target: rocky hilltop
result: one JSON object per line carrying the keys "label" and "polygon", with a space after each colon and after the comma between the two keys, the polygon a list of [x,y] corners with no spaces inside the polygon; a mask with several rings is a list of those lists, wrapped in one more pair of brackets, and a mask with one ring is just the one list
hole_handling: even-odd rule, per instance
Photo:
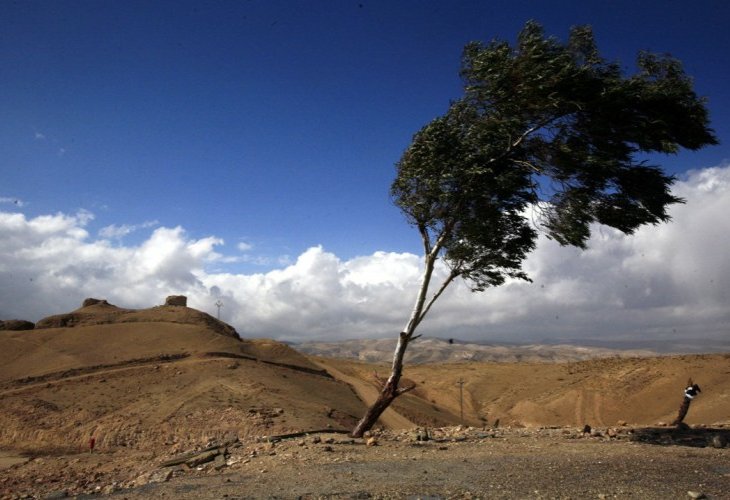
{"label": "rocky hilltop", "polygon": [[202,311],[187,307],[187,299],[183,296],[168,296],[164,305],[140,310],[120,308],[103,299],[88,298],[84,300],[81,307],[69,313],[50,316],[40,320],[35,325],[35,329],[81,327],[85,326],[126,323],[157,322],[202,325],[222,335],[238,338],[236,330],[231,326]]}

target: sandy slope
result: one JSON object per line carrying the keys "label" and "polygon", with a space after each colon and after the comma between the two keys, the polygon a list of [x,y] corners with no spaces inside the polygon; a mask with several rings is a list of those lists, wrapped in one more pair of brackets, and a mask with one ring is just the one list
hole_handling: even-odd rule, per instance
{"label": "sandy slope", "polygon": [[[349,375],[337,368],[335,363],[323,358],[315,359],[316,364],[324,369],[335,378],[350,385],[354,390],[360,399],[368,406],[374,403],[378,396],[378,390],[376,386],[363,380],[357,376]],[[380,417],[379,423],[391,429],[409,429],[417,426],[414,422],[406,418],[394,409],[389,408]]]}
{"label": "sandy slope", "polygon": [[[460,408],[458,380],[463,380],[463,403],[465,423],[476,425],[494,424],[524,426],[559,425],[614,425],[620,421],[643,425],[672,421],[683,398],[683,388],[691,376],[704,390],[693,404],[686,420],[690,424],[726,422],[730,419],[730,354],[643,358],[594,360],[575,363],[471,363],[431,365],[411,365],[406,367],[405,376],[417,383],[417,390],[396,401],[395,407],[406,417],[423,425],[447,425],[459,423]],[[388,374],[388,366],[341,360],[328,360],[326,365],[374,386],[372,373],[377,370],[382,375]]]}
{"label": "sandy slope", "polygon": [[85,445],[92,434],[100,447],[150,449],[163,445],[186,447],[233,433],[241,436],[255,433],[284,432],[306,428],[349,427],[365,407],[348,385],[335,380],[307,358],[283,344],[267,340],[244,340],[227,334],[231,328],[191,308],[170,306],[134,311],[100,303],[40,322],[47,325],[72,323],[72,327],[0,332],[0,448],[43,450],[73,450]]}

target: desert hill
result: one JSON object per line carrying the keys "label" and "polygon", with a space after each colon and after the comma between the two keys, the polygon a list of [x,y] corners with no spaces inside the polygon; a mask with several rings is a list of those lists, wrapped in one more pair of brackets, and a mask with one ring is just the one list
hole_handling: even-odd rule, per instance
{"label": "desert hill", "polygon": [[50,449],[74,449],[94,435],[100,446],[154,449],[160,446],[191,446],[230,434],[241,435],[294,431],[308,428],[349,427],[365,407],[348,385],[337,381],[300,353],[283,344],[269,340],[241,340],[233,328],[197,310],[183,306],[167,305],[141,310],[123,309],[101,301],[83,306],[70,313],[40,320],[32,330],[0,331],[0,448]]}
{"label": "desert hill", "polygon": [[233,327],[212,317],[208,314],[182,305],[187,302],[180,300],[181,304],[175,304],[174,297],[168,297],[165,305],[142,310],[126,309],[115,306],[102,299],[86,299],[80,308],[72,312],[48,317],[41,320],[35,325],[35,329],[74,327],[108,324],[133,323],[163,323],[194,324],[203,326],[222,335],[233,337],[238,337],[237,333]]}
{"label": "desert hill", "polygon": [[[569,363],[456,363],[429,365],[413,364],[406,367],[403,376],[417,384],[416,389],[396,400],[393,406],[397,412],[419,425],[426,426],[448,425],[460,422],[460,380],[462,384],[464,423],[477,427],[503,425],[522,427],[557,426],[614,426],[621,422],[636,425],[652,425],[672,422],[676,416],[687,380],[691,378],[701,386],[703,392],[694,402],[685,421],[689,424],[730,423],[730,354],[684,355],[647,358],[608,358]],[[375,387],[374,371],[384,378],[389,372],[389,366],[320,357],[319,364],[331,372],[337,371]]]}
{"label": "desert hill", "polygon": [[[479,362],[566,362],[611,357],[619,357],[623,358],[657,356],[657,352],[646,349],[614,349],[599,347],[590,347],[564,344],[554,345],[532,344],[528,345],[480,344],[424,337],[411,344],[405,358],[407,363],[420,364],[430,364],[472,361]],[[395,337],[385,339],[355,339],[333,342],[318,342],[314,341],[298,343],[293,346],[301,352],[311,355],[324,357],[352,359],[372,363],[386,363],[391,361],[396,342]]]}
{"label": "desert hill", "polygon": [[[325,428],[350,430],[378,392],[374,371],[386,377],[389,365],[306,355],[282,343],[264,339],[241,339],[231,327],[204,313],[182,305],[167,305],[138,310],[119,308],[104,301],[86,301],[80,309],[39,321],[32,330],[0,330],[0,449],[73,450],[94,434],[100,446],[110,449],[184,449],[230,435],[243,436],[281,434]],[[630,424],[647,425],[673,421],[687,379],[692,376],[704,389],[685,420],[691,424],[727,422],[730,410],[730,355],[711,355],[597,359],[565,363],[544,363],[546,359],[565,359],[538,355],[539,362],[492,363],[478,361],[407,365],[405,376],[418,387],[398,400],[379,422],[389,428],[454,425],[463,422],[475,426],[548,426],[611,426],[622,420]],[[471,346],[452,345],[456,359],[463,359]],[[413,349],[414,361],[432,358],[427,349]],[[427,339],[413,347],[445,346]]]}
{"label": "desert hill", "polygon": [[166,305],[137,310],[117,307],[104,300],[86,299],[81,307],[69,313],[50,316],[39,321],[32,330],[12,330],[0,331],[3,347],[0,351],[0,380],[39,376],[70,370],[79,370],[102,366],[117,365],[160,357],[205,356],[214,353],[236,357],[246,356],[260,360],[292,365],[314,370],[318,369],[306,357],[281,343],[267,340],[242,340],[234,328],[201,311],[181,305]]}

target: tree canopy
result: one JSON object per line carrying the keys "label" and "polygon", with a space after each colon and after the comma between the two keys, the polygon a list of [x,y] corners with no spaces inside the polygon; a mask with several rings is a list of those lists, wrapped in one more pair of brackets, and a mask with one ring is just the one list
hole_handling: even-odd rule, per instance
{"label": "tree canopy", "polygon": [[[476,292],[502,284],[507,278],[530,279],[522,270],[522,262],[535,245],[540,230],[561,244],[586,248],[593,224],[602,224],[630,234],[643,225],[669,221],[668,207],[683,201],[670,192],[674,178],[646,159],[654,153],[674,154],[682,148],[694,150],[718,143],[710,126],[705,100],[697,95],[680,62],[670,56],[641,52],[637,59],[637,72],[626,77],[618,63],[600,57],[590,26],[573,27],[566,43],[547,36],[537,22],[527,22],[513,46],[504,41],[467,44],[462,59],[463,96],[451,104],[447,112],[420,129],[397,164],[397,175],[390,189],[393,200],[421,235],[424,247],[425,270],[410,319],[398,339],[391,376],[383,386],[380,397],[353,433],[357,435],[370,427],[389,402],[407,389],[398,388],[404,351],[433,303],[456,277],[464,278]],[[428,301],[427,295],[435,264],[441,258],[451,271]]]}
{"label": "tree canopy", "polygon": [[[468,44],[464,51],[461,73],[465,86],[464,96],[450,106],[449,110],[419,131],[397,165],[398,173],[392,187],[392,196],[412,224],[434,244],[441,236],[444,255],[452,270],[473,283],[475,289],[501,284],[506,276],[525,278],[520,263],[534,245],[538,226],[561,244],[586,247],[592,223],[604,224],[629,234],[642,225],[669,221],[667,206],[682,201],[669,191],[674,178],[663,173],[661,167],[646,163],[646,153],[677,153],[681,147],[694,150],[717,142],[710,127],[705,100],[697,96],[680,62],[667,55],[639,53],[636,74],[625,78],[618,63],[607,61],[599,56],[590,26],[573,27],[566,44],[546,35],[539,24],[529,21],[520,34],[514,47],[503,41]],[[537,225],[527,215],[528,206],[540,209]]]}

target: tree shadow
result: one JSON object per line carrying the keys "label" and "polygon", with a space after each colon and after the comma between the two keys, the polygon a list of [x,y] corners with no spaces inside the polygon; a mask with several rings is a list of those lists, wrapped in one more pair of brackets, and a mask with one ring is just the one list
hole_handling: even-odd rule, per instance
{"label": "tree shadow", "polygon": [[632,441],[655,445],[668,446],[709,447],[719,448],[730,447],[730,429],[726,428],[715,428],[711,427],[695,428],[685,427],[652,427],[635,429],[630,439]]}

